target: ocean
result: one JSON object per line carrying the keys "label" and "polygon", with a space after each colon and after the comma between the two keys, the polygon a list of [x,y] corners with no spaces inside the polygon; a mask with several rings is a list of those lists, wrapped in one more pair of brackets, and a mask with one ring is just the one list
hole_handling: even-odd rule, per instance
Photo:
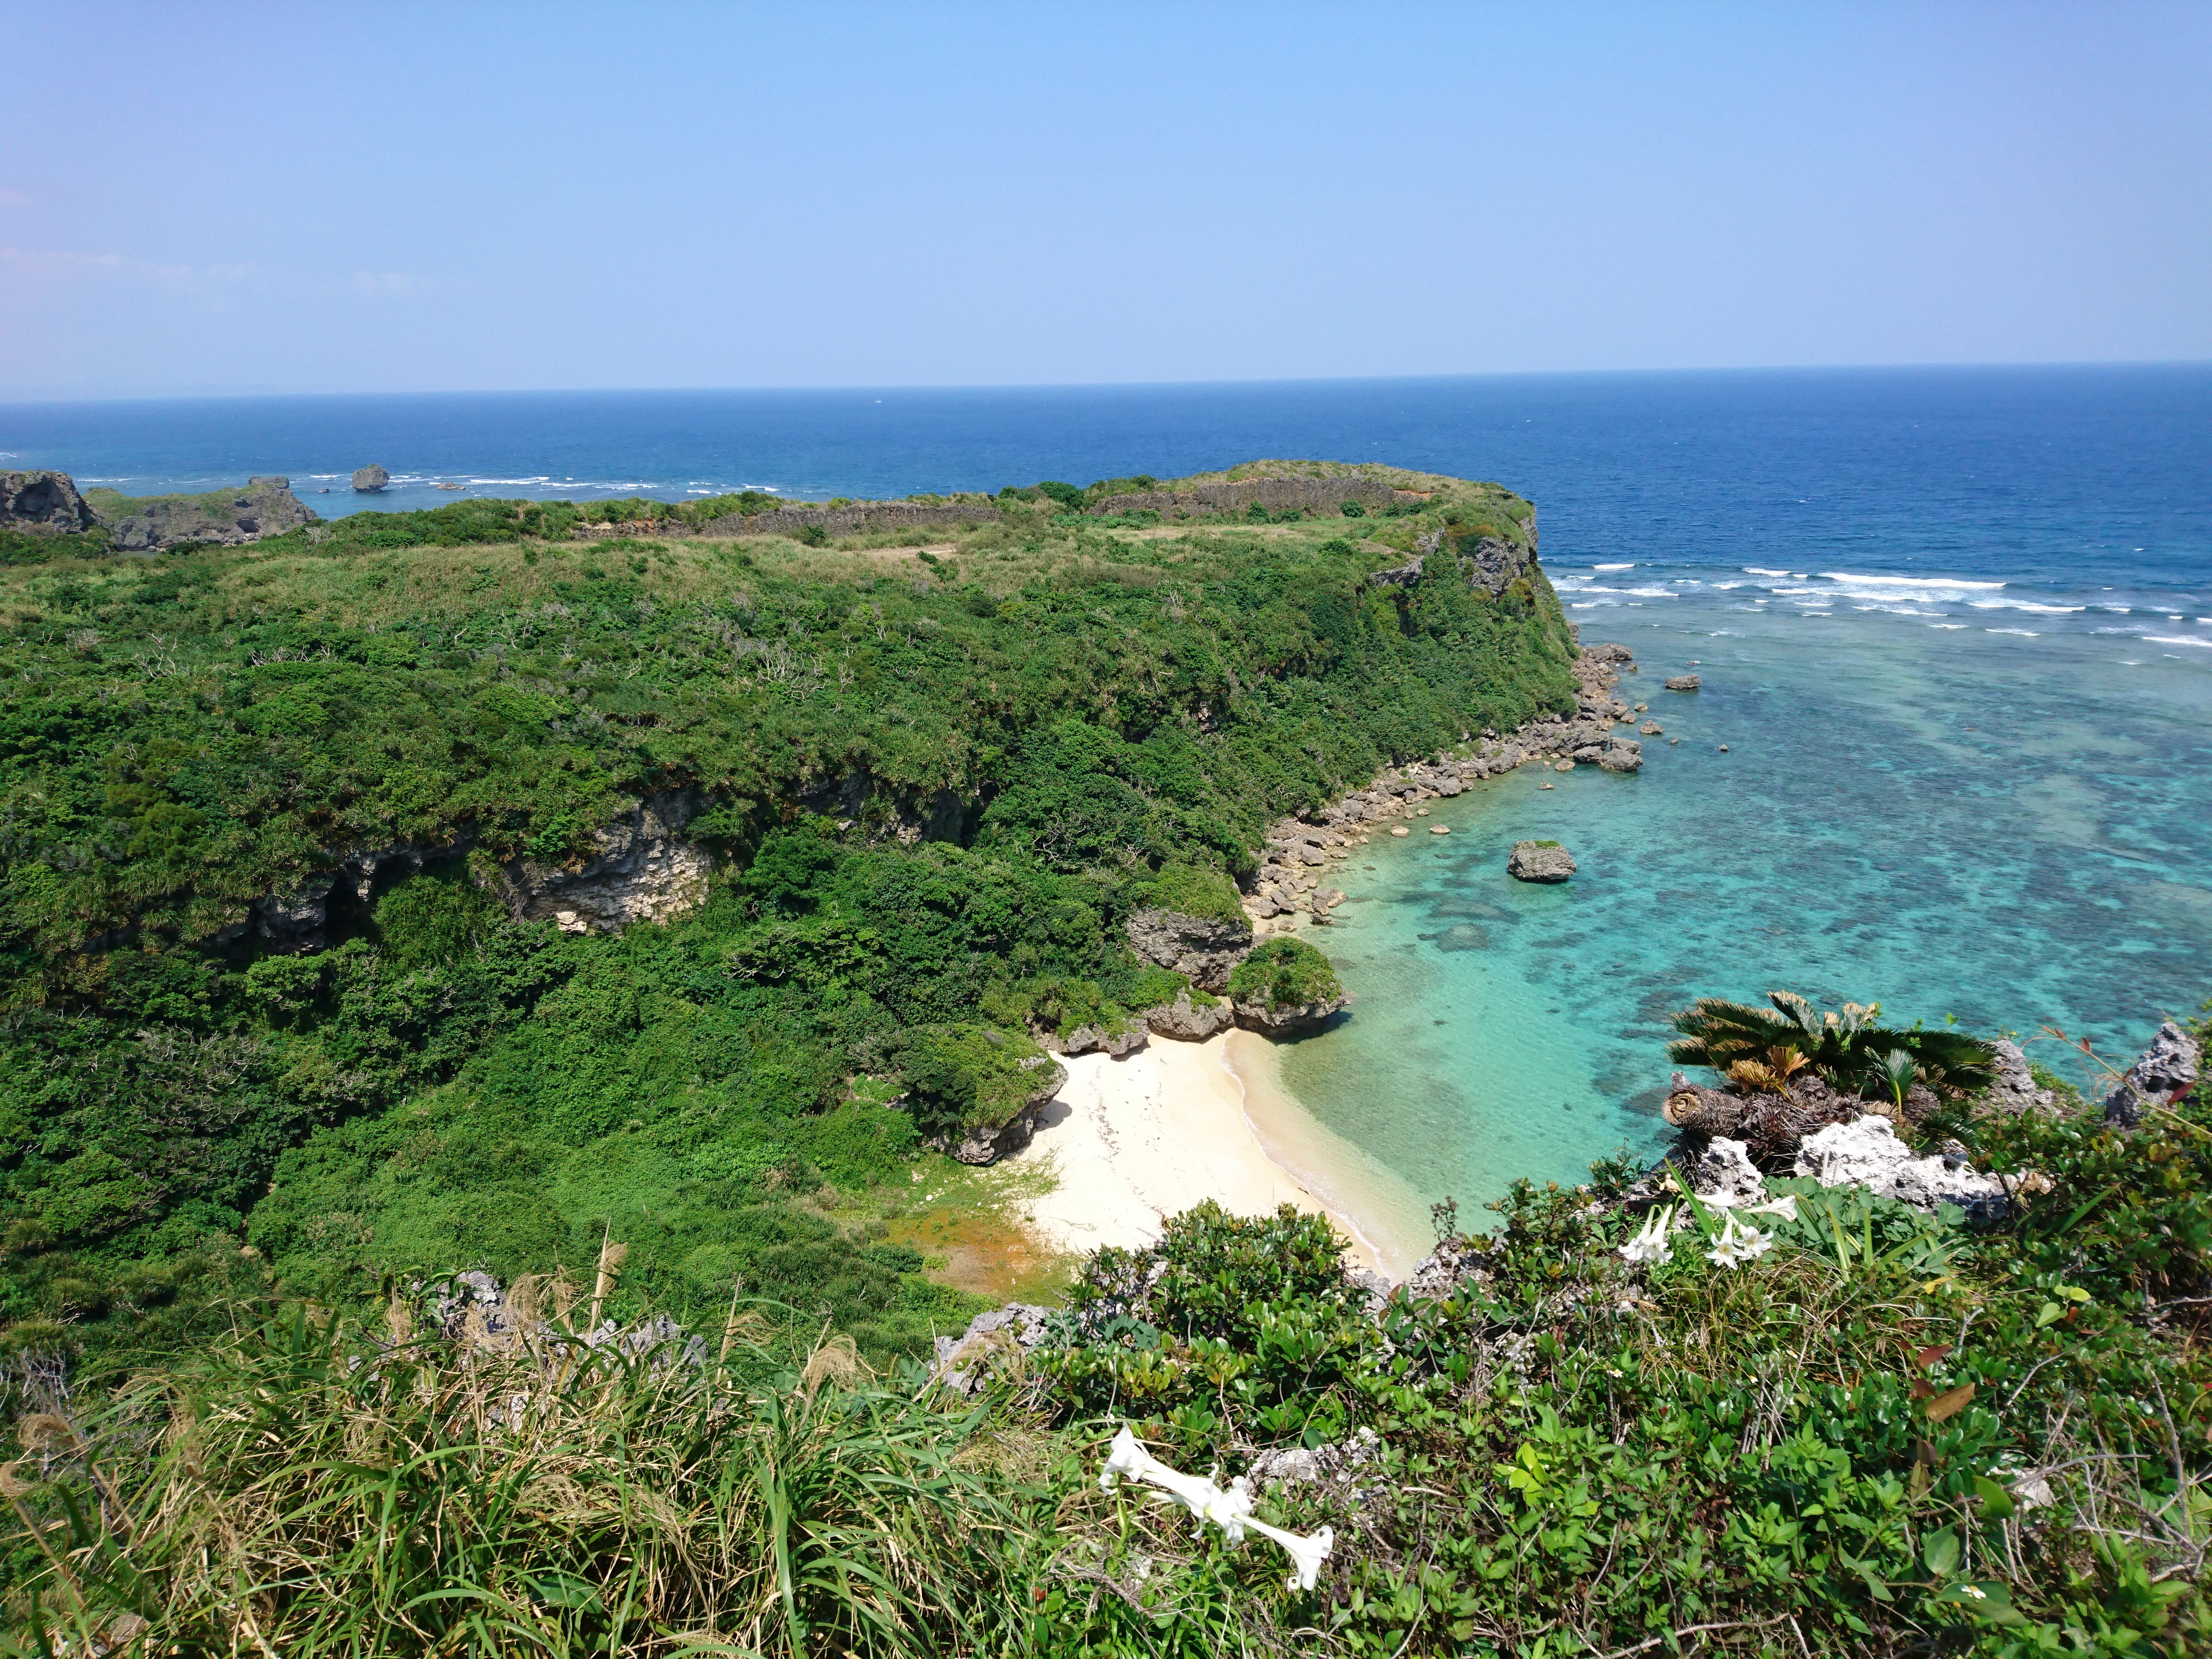
{"label": "ocean", "polygon": [[[1317,933],[1358,1000],[1350,1018],[1281,1054],[1281,1079],[1319,1121],[1382,1164],[1410,1194],[1478,1206],[1516,1176],[1573,1181],[1595,1156],[1660,1145],[1668,1015],[1700,994],[1753,1000],[1772,988],[1883,1005],[1884,1017],[2020,1032],[2034,1057],[2090,1084],[2094,1066],[2046,1026],[2124,1065],[2164,1016],[2194,1011],[2212,985],[2212,366],[1480,377],[1389,381],[1013,390],[538,394],[0,405],[0,466],[53,466],[132,494],[207,488],[278,472],[319,513],[426,506],[477,495],[684,497],[752,486],[802,500],[1190,472],[1263,456],[1372,460],[1502,482],[1537,501],[1543,561],[1586,642],[1620,641],[1641,664],[1620,690],[1661,725],[1639,776],[1523,772],[1432,807],[1452,835],[1378,842],[1343,875],[1342,923]],[[1504,874],[1512,841],[1561,839],[1580,866],[1565,887],[1527,888]],[[372,461],[395,475],[383,497],[355,496],[346,478]],[[1663,676],[1699,674],[1698,693],[1663,692]]]}

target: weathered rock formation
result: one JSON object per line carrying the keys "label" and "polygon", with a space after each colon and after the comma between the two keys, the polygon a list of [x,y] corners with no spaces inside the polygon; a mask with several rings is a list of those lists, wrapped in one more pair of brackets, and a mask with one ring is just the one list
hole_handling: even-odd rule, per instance
{"label": "weathered rock formation", "polygon": [[1227,1001],[1215,1000],[1207,1006],[1196,1005],[1188,991],[1179,994],[1175,1003],[1148,1010],[1144,1018],[1152,1034],[1178,1041],[1203,1042],[1235,1024],[1235,1010]]}
{"label": "weathered rock formation", "polygon": [[2019,1046],[2009,1040],[2001,1039],[1992,1044],[1996,1077],[1984,1098],[1985,1106],[1993,1110],[2014,1115],[2032,1110],[2050,1110],[2056,1104],[2052,1091],[2039,1087],[2034,1081],[2027,1059]]}
{"label": "weathered rock formation", "polygon": [[1230,971],[1252,950],[1253,928],[1248,921],[1217,921],[1163,909],[1147,908],[1139,910],[1128,919],[1124,930],[1132,950],[1143,962],[1186,975],[1200,990],[1218,994],[1225,990]]}
{"label": "weathered rock formation", "polygon": [[1508,873],[1516,879],[1531,883],[1563,883],[1573,876],[1577,866],[1566,848],[1556,842],[1536,841],[1516,842],[1509,857]]}
{"label": "weathered rock formation", "polygon": [[1146,1046],[1150,1030],[1145,1019],[1139,1017],[1116,1030],[1097,1023],[1081,1025],[1063,1038],[1054,1032],[1037,1035],[1036,1041],[1048,1052],[1071,1056],[1101,1051],[1117,1060]]}
{"label": "weathered rock formation", "polygon": [[252,477],[243,489],[191,495],[131,498],[95,490],[91,503],[112,534],[112,545],[124,551],[152,551],[168,547],[197,544],[240,545],[317,521],[318,516],[292,494],[287,477]]}
{"label": "weathered rock formation", "polygon": [[1699,690],[1701,684],[1700,677],[1693,674],[1668,678],[1663,683],[1665,690],[1679,692],[1694,692]]}
{"label": "weathered rock formation", "polygon": [[1739,1140],[1755,1161],[1769,1164],[1790,1158],[1805,1136],[1832,1125],[1853,1121],[1870,1109],[1860,1097],[1842,1093],[1810,1072],[1791,1079],[1786,1092],[1742,1093],[1694,1085],[1679,1073],[1674,1075],[1662,1113],[1668,1123],[1683,1131],[1692,1146],[1705,1140]]}
{"label": "weathered rock formation", "polygon": [[2161,1024],[2150,1046],[2117,1085],[2104,1103],[2104,1121],[2130,1130],[2138,1126],[2149,1109],[2170,1103],[2194,1085],[2199,1079],[2201,1057],[2196,1042],[2177,1023],[2168,1021]]}
{"label": "weathered rock formation", "polygon": [[365,493],[380,492],[390,483],[390,475],[387,470],[378,465],[370,465],[356,471],[352,476],[351,486],[355,490]]}
{"label": "weathered rock formation", "polygon": [[1035,1073],[1036,1079],[1024,1104],[1002,1124],[967,1128],[956,1138],[943,1137],[931,1143],[961,1163],[976,1166],[987,1165],[1029,1145],[1033,1138],[1038,1110],[1055,1097],[1069,1079],[1067,1070],[1048,1054],[1036,1054],[1017,1062],[1023,1070]]}
{"label": "weathered rock formation", "polygon": [[593,852],[562,865],[523,858],[501,868],[501,894],[515,920],[552,919],[567,933],[614,932],[635,921],[665,921],[704,902],[713,862],[706,849],[684,839],[681,832],[699,808],[698,798],[689,791],[652,795],[595,834]]}
{"label": "weathered rock formation", "polygon": [[1235,1020],[1241,1026],[1279,1039],[1317,1030],[1335,1015],[1349,1008],[1355,999],[1347,993],[1308,1004],[1275,1007],[1256,1001],[1237,1001],[1234,1006]]}
{"label": "weathered rock formation", "polygon": [[67,473],[42,470],[0,471],[0,528],[64,533],[80,533],[93,529],[98,520]]}
{"label": "weathered rock formation", "polygon": [[1954,1203],[1974,1216],[1990,1218],[2002,1215],[2009,1205],[2005,1186],[1996,1176],[1973,1172],[1962,1158],[1948,1156],[1914,1157],[1887,1118],[1868,1114],[1850,1123],[1831,1125],[1807,1137],[1797,1151],[1796,1175],[1817,1180],[1823,1187],[1860,1186],[1931,1213],[1940,1203]]}

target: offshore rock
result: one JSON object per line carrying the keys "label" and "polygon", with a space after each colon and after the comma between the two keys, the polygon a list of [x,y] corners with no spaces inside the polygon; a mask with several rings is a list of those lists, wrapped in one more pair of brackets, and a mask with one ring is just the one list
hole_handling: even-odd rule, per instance
{"label": "offshore rock", "polygon": [[93,529],[98,520],[77,490],[70,474],[35,469],[32,471],[0,471],[0,528],[37,531],[58,533],[80,533]]}
{"label": "offshore rock", "polygon": [[1664,682],[1664,688],[1668,690],[1680,692],[1694,692],[1699,690],[1701,684],[1700,677],[1694,674],[1668,678]]}
{"label": "offshore rock", "polygon": [[1513,878],[1529,883],[1562,883],[1574,876],[1577,866],[1569,851],[1557,842],[1523,841],[1515,844],[1508,860],[1508,872]]}
{"label": "offshore rock", "polygon": [[1632,775],[1638,771],[1643,763],[1639,750],[1624,745],[1615,745],[1604,750],[1599,759],[1600,768],[1609,772],[1622,775]]}
{"label": "offshore rock", "polygon": [[1152,1034],[1177,1041],[1202,1042],[1235,1024],[1236,1012],[1228,1002],[1217,1000],[1204,1007],[1194,1004],[1188,991],[1178,994],[1176,1003],[1148,1010],[1143,1017]]}
{"label": "offshore rock", "polygon": [[634,921],[665,921],[698,906],[707,896],[712,859],[704,848],[681,838],[681,831],[697,811],[696,796],[686,791],[653,794],[594,836],[594,850],[571,865],[556,865],[523,858],[501,867],[501,896],[515,921],[554,919],[566,933],[614,932]]}
{"label": "offshore rock", "polygon": [[[1131,949],[1139,958],[1154,966],[1184,975],[1200,989],[1218,994],[1225,989],[1230,971],[1250,952],[1254,941],[1250,920],[1224,921],[1196,917],[1165,909],[1147,908],[1139,910],[1127,920],[1125,931]],[[1316,848],[1313,862],[1322,862]]]}
{"label": "offshore rock", "polygon": [[2178,1024],[2169,1020],[2161,1024],[2152,1042],[2108,1097],[2104,1106],[2104,1121],[2127,1129],[2137,1127],[2149,1107],[2172,1103],[2197,1083],[2200,1074],[2201,1056],[2197,1044]]}
{"label": "offshore rock", "polygon": [[1817,1180],[1823,1187],[1860,1186],[1931,1213],[1942,1203],[1955,1204],[1978,1218],[1994,1219],[2004,1214],[2009,1204],[2003,1183],[1993,1176],[1976,1173],[1962,1162],[1940,1156],[1916,1158],[1886,1117],[1867,1115],[1850,1123],[1831,1125],[1806,1138],[1797,1152],[1796,1175]]}
{"label": "offshore rock", "polygon": [[366,493],[380,492],[390,483],[390,475],[386,469],[379,465],[370,465],[356,471],[352,476],[351,486],[355,490]]}

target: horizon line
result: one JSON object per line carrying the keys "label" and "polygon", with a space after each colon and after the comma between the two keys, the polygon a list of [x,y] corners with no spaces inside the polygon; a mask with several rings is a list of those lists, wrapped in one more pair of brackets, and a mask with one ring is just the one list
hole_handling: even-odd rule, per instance
{"label": "horizon line", "polygon": [[2212,358],[2142,358],[1691,366],[1661,368],[1492,370],[1429,374],[1312,375],[1210,379],[932,383],[851,382],[707,386],[635,386],[291,391],[254,389],[120,392],[0,393],[0,407],[336,398],[515,398],[608,396],[885,393],[916,394],[1188,390],[1223,388],[1552,379],[1650,378],[1738,375],[1842,374],[1974,371],[1993,373],[2058,370],[2212,368]]}

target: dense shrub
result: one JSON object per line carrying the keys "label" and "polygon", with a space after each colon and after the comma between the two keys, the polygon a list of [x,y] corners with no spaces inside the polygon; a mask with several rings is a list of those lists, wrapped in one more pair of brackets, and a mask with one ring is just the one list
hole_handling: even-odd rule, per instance
{"label": "dense shrub", "polygon": [[1256,1003],[1273,1010],[1304,1006],[1341,997],[1343,988],[1327,957],[1312,945],[1295,938],[1279,938],[1261,943],[1231,971],[1227,989],[1234,1001]]}

